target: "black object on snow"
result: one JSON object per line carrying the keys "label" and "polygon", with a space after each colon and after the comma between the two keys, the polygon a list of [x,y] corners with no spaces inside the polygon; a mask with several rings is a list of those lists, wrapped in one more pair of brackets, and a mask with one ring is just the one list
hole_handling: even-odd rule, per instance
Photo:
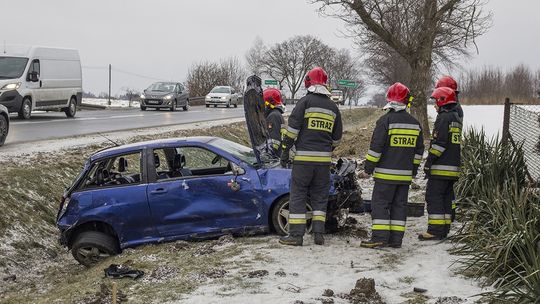
{"label": "black object on snow", "polygon": [[144,272],[140,270],[132,269],[126,266],[114,264],[111,264],[108,268],[104,269],[105,275],[108,278],[113,278],[115,279],[120,278],[124,278],[128,277],[130,278],[137,279],[144,275]]}

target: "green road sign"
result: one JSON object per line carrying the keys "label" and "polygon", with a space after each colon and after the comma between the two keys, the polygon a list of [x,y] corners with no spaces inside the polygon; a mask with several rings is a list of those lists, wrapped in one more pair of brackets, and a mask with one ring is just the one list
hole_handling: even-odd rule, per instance
{"label": "green road sign", "polygon": [[278,85],[278,81],[273,79],[266,79],[264,83],[266,84],[264,85]]}
{"label": "green road sign", "polygon": [[355,88],[357,86],[357,82],[353,80],[338,80],[338,85],[341,86]]}

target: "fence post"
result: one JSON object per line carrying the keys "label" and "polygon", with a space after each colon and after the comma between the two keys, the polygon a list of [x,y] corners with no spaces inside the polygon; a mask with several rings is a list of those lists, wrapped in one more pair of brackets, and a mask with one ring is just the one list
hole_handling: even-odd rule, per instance
{"label": "fence post", "polygon": [[505,98],[504,107],[503,125],[502,136],[502,143],[506,145],[508,143],[509,135],[510,112],[510,107],[511,103],[510,102],[510,98],[506,97],[508,98]]}

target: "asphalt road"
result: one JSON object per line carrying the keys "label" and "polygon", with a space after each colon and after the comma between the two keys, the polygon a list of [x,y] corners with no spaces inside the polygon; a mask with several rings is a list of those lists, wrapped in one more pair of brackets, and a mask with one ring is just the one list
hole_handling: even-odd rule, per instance
{"label": "asphalt road", "polygon": [[180,110],[173,112],[166,110],[157,111],[153,110],[142,111],[138,109],[92,110],[82,110],[78,112],[75,118],[67,118],[63,112],[54,112],[32,113],[31,120],[22,120],[12,114],[9,134],[6,141],[6,145],[17,143],[56,138],[61,138],[103,132],[117,131],[170,125],[244,117],[243,107],[233,108],[207,108],[203,106],[193,106],[186,112]]}

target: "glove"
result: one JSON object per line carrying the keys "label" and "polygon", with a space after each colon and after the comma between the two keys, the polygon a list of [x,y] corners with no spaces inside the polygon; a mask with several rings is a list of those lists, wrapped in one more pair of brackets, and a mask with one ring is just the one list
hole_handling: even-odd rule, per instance
{"label": "glove", "polygon": [[374,171],[375,166],[372,162],[368,161],[367,160],[364,164],[364,172],[369,175],[372,175]]}
{"label": "glove", "polygon": [[288,166],[288,160],[284,159],[280,159],[280,164],[282,168],[287,168]]}
{"label": "glove", "polygon": [[425,174],[425,178],[428,178],[430,175],[430,167],[424,166],[423,170]]}

